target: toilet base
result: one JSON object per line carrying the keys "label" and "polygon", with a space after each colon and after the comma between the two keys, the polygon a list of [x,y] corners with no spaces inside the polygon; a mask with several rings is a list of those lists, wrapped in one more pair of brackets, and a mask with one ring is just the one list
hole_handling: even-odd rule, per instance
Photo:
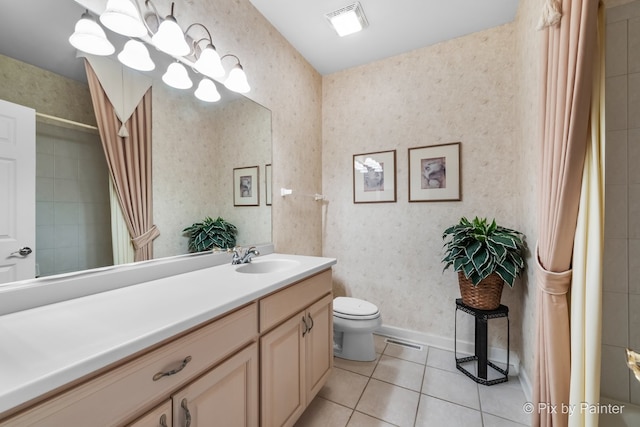
{"label": "toilet base", "polygon": [[356,334],[344,332],[334,331],[334,356],[339,358],[356,361],[374,361],[376,357],[374,341],[372,333]]}
{"label": "toilet base", "polygon": [[334,356],[339,358],[356,361],[372,361],[376,359],[375,347],[373,333],[376,330],[381,326],[382,322],[381,317],[362,321],[345,319],[334,316]]}

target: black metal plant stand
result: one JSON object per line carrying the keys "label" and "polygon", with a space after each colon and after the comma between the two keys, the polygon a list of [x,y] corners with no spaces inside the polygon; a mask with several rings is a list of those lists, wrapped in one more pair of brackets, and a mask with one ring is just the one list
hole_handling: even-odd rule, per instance
{"label": "black metal plant stand", "polygon": [[[509,308],[504,305],[500,305],[496,310],[482,310],[470,307],[463,303],[461,298],[457,298],[456,303],[454,338],[454,353],[456,361],[456,368],[479,384],[488,385],[492,385],[508,381],[509,359],[509,342],[510,328],[508,314]],[[503,318],[504,316],[507,320],[507,356],[506,369],[503,369],[488,360],[488,354],[487,350],[488,342],[488,319]],[[460,310],[475,317],[475,354],[471,356],[458,358],[457,353],[457,313]],[[472,361],[477,361],[477,376],[468,371],[462,364]],[[488,368],[489,366],[503,376],[489,380],[487,378]]]}

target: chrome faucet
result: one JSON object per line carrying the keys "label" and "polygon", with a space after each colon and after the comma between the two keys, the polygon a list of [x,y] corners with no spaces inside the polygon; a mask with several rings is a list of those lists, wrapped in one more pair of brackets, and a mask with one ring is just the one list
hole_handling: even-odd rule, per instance
{"label": "chrome faucet", "polygon": [[240,255],[241,248],[234,248],[233,251],[232,264],[242,264],[251,262],[253,256],[257,256],[261,253],[253,246],[244,251],[244,255]]}

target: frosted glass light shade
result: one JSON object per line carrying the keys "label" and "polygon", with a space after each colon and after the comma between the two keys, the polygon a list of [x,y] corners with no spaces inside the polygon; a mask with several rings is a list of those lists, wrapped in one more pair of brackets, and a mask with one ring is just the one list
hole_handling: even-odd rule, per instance
{"label": "frosted glass light shade", "polygon": [[152,42],[158,49],[168,54],[175,56],[185,56],[189,54],[191,49],[187,43],[183,32],[175,20],[172,16],[168,16],[160,25],[156,34],[152,35]]}
{"label": "frosted glass light shade", "polygon": [[175,62],[168,66],[167,70],[163,76],[162,75],[162,80],[168,85],[175,88],[180,89],[187,89],[192,88],[193,84],[191,80],[185,67],[181,63]]}
{"label": "frosted glass light shade", "polygon": [[115,48],[107,38],[105,32],[89,13],[85,12],[76,24],[74,33],[69,37],[69,41],[72,46],[81,51],[95,55],[104,56],[110,55],[115,52]]}
{"label": "frosted glass light shade", "polygon": [[354,11],[351,11],[331,18],[330,20],[332,24],[338,35],[342,37],[362,30],[363,27]]}
{"label": "frosted glass light shade", "polygon": [[242,66],[240,64],[236,64],[229,74],[224,84],[230,90],[240,93],[247,93],[250,91],[250,87],[248,83],[246,75],[243,70]]}
{"label": "frosted glass light shade", "polygon": [[219,55],[212,44],[209,44],[200,54],[194,65],[194,68],[203,75],[213,78],[218,78],[224,76],[225,72]]}
{"label": "frosted glass light shade", "polygon": [[221,99],[221,95],[220,95],[214,82],[204,77],[200,82],[194,94],[199,99],[206,102],[215,102]]}
{"label": "frosted glass light shade", "polygon": [[108,0],[105,11],[100,16],[100,21],[109,29],[119,34],[131,37],[141,37],[147,34],[147,30],[141,19],[136,6],[129,0]]}
{"label": "frosted glass light shade", "polygon": [[118,55],[118,60],[123,64],[131,68],[142,71],[150,71],[154,69],[155,65],[151,59],[148,51],[144,43],[134,40],[128,40],[126,43],[122,51]]}

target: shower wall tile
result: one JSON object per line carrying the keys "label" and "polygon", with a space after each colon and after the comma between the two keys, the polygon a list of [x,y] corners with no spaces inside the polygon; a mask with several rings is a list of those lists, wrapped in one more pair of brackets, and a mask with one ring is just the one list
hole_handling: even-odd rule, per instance
{"label": "shower wall tile", "polygon": [[630,385],[630,402],[636,405],[640,405],[640,382],[629,369]]}
{"label": "shower wall tile", "polygon": [[54,202],[44,201],[46,202],[36,201],[36,224],[39,225],[46,226],[53,225],[55,220],[54,211]]}
{"label": "shower wall tile", "polygon": [[628,347],[640,352],[640,294],[629,294],[628,297],[629,325],[629,342]]}
{"label": "shower wall tile", "polygon": [[71,246],[63,250],[56,250],[54,255],[55,263],[55,274],[63,273],[68,272],[75,271],[79,270],[79,251],[78,246]]}
{"label": "shower wall tile", "polygon": [[603,296],[602,305],[602,311],[607,315],[603,315],[602,326],[602,343],[604,344],[622,347],[629,346],[629,317],[628,294],[614,292],[604,291],[602,295]]}
{"label": "shower wall tile", "polygon": [[54,274],[55,270],[55,249],[42,249],[36,248],[36,263],[37,273],[39,277],[45,275],[49,275]]}
{"label": "shower wall tile", "polygon": [[[640,239],[628,239],[629,263],[629,293],[636,294],[640,295]],[[640,327],[640,324],[637,325]]]}
{"label": "shower wall tile", "polygon": [[[628,151],[627,167],[628,171],[628,184],[640,184],[640,163],[640,129],[630,129],[628,133],[627,143]],[[613,164],[616,168],[618,166],[617,162]]]}
{"label": "shower wall tile", "polygon": [[629,261],[628,256],[627,239],[621,239],[605,238],[603,270],[603,290],[614,292],[628,292],[628,281]]}
{"label": "shower wall tile", "polygon": [[54,179],[54,193],[56,201],[77,202],[79,201],[79,184],[77,180],[65,179]]}
{"label": "shower wall tile", "polygon": [[618,22],[607,25],[606,34],[606,60],[605,64],[606,68],[606,76],[610,77],[622,75],[627,73],[627,20]]}
{"label": "shower wall tile", "polygon": [[609,238],[627,238],[627,232],[628,200],[627,195],[628,189],[628,185],[606,185],[605,194],[605,236]]}
{"label": "shower wall tile", "polygon": [[602,345],[602,351],[601,395],[622,401],[629,401],[629,370],[626,364],[626,357],[625,348],[607,345]]}
{"label": "shower wall tile", "polygon": [[36,177],[36,202],[52,202],[54,199],[54,178],[44,178]]}
{"label": "shower wall tile", "polygon": [[628,237],[636,239],[640,238],[640,184],[629,185],[628,195],[629,199],[629,219],[628,226],[629,228]]}
{"label": "shower wall tile", "polygon": [[54,175],[56,179],[63,179],[78,180],[78,162],[77,158],[68,157],[64,156],[56,155],[54,158],[55,169],[54,170]]}
{"label": "shower wall tile", "polygon": [[[636,2],[637,1],[628,2],[628,0],[609,0],[606,2],[608,7],[606,17],[608,25],[618,21],[632,19],[640,16],[640,3]],[[618,4],[622,2],[626,2],[627,4],[620,5]]]}
{"label": "shower wall tile", "polygon": [[631,73],[636,73],[640,72],[640,18],[635,18],[628,21],[628,72]]}
{"label": "shower wall tile", "polygon": [[55,249],[54,227],[50,225],[44,225],[42,226],[36,226],[36,249]]}
{"label": "shower wall tile", "polygon": [[54,157],[52,154],[42,153],[36,150],[36,177],[54,178]]}
{"label": "shower wall tile", "polygon": [[605,114],[607,130],[622,130],[627,129],[627,100],[628,96],[627,85],[627,75],[611,77],[606,78],[606,87]]}
{"label": "shower wall tile", "polygon": [[54,236],[56,243],[56,248],[65,248],[76,247],[78,244],[78,225],[61,225],[55,227],[55,231]]}
{"label": "shower wall tile", "polygon": [[75,225],[78,223],[79,215],[79,204],[74,202],[54,202],[54,225]]}
{"label": "shower wall tile", "polygon": [[640,73],[633,73],[628,75],[628,128],[631,129],[640,128]]}
{"label": "shower wall tile", "polygon": [[628,130],[618,130],[614,131],[607,131],[605,148],[606,152],[606,161],[610,164],[617,166],[605,168],[605,182],[608,184],[615,184],[622,185],[627,184],[628,180],[627,149],[628,145],[627,138]]}

